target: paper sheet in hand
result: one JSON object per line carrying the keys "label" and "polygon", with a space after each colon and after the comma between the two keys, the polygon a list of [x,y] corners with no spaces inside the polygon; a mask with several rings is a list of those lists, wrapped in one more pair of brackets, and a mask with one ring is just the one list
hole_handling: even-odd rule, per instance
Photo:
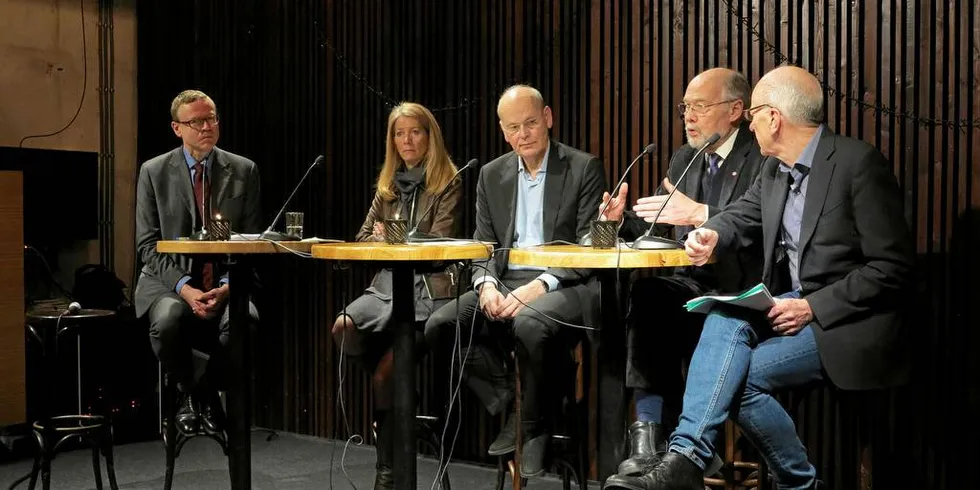
{"label": "paper sheet in hand", "polygon": [[771,294],[765,285],[761,283],[737,296],[700,296],[689,301],[684,305],[687,311],[707,314],[716,304],[720,302],[743,307],[759,311],[764,311],[773,306],[775,303]]}

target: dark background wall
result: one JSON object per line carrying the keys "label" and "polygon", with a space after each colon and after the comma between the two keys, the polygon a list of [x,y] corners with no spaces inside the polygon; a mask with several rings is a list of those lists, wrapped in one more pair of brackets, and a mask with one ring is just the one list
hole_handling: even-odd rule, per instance
{"label": "dark background wall", "polygon": [[[980,7],[964,2],[925,0],[854,2],[798,0],[466,1],[179,1],[138,3],[139,160],[143,161],[176,145],[168,126],[168,102],[179,90],[195,86],[213,96],[222,116],[222,147],[256,159],[261,169],[266,212],[270,218],[316,154],[326,154],[326,167],[315,171],[290,208],[307,212],[308,234],[351,240],[369,205],[372,185],[383,156],[386,115],[401,100],[420,101],[435,112],[457,165],[475,157],[485,162],[507,150],[495,117],[496,97],[510,83],[527,82],[540,88],[556,113],[555,138],[601,156],[612,182],[646,143],[657,142],[659,152],[636,170],[630,180],[633,198],[650,193],[664,172],[671,152],[682,144],[682,125],[674,109],[692,75],[711,66],[729,66],[743,71],[753,82],[773,66],[789,61],[816,73],[826,88],[827,123],[832,130],[874,143],[890,159],[905,195],[904,213],[917,238],[920,282],[912,323],[919,369],[916,381],[906,389],[860,397],[824,389],[789,403],[820,474],[837,488],[856,488],[875,459],[874,478],[886,489],[895,478],[904,488],[964,488],[977,452],[975,440],[980,391],[974,382],[980,366],[969,354],[978,341],[978,323],[968,308],[980,298],[971,281],[978,271],[980,172],[973,153],[980,140],[977,78],[980,71]],[[366,376],[339,359],[326,329],[342,304],[361,290],[373,271],[358,267],[338,271],[333,264],[277,258],[263,264],[265,326],[259,334],[255,379],[257,424],[330,438],[369,433],[371,399]],[[462,408],[468,420],[456,446],[455,457],[479,461],[500,420],[489,420],[465,394]],[[474,175],[466,176],[466,233],[473,231]],[[424,387],[422,411],[437,411],[431,395],[444,387]],[[339,408],[338,394],[343,396],[346,418]],[[871,439],[874,451],[860,450]]]}

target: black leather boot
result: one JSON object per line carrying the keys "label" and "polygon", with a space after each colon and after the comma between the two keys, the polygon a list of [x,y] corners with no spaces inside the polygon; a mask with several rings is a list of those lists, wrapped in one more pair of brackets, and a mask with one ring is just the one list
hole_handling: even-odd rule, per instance
{"label": "black leather boot", "polygon": [[703,475],[703,470],[686,457],[678,453],[667,452],[650,472],[638,477],[615,475],[610,476],[603,485],[603,490],[704,490]]}
{"label": "black leather boot", "polygon": [[392,432],[385,422],[388,412],[381,412],[377,418],[376,455],[377,453],[376,472],[376,477],[374,487],[375,490],[389,490],[394,489],[393,462],[393,436]]}
{"label": "black leather boot", "polygon": [[629,458],[620,463],[617,473],[623,476],[640,476],[651,470],[659,460],[660,456],[666,451],[666,442],[669,435],[665,426],[657,423],[636,421],[629,427],[630,445],[630,453]]}

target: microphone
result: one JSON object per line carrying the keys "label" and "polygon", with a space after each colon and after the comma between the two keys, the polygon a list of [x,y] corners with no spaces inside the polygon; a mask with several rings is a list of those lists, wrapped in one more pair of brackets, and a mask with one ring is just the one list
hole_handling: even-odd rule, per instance
{"label": "microphone", "polygon": [[653,250],[676,249],[682,249],[684,245],[679,242],[668,238],[653,236],[652,234],[655,228],[660,215],[664,209],[667,203],[683,180],[694,163],[706,149],[717,142],[721,137],[719,133],[714,133],[708,139],[698,150],[687,165],[682,174],[674,184],[674,190],[670,192],[658,210],[651,225],[645,233],[634,241],[632,248],[638,250]]}
{"label": "microphone", "polygon": [[[644,149],[629,165],[616,185],[610,194],[610,198],[600,209],[597,220],[601,218],[604,212],[611,201],[617,194],[620,187],[622,185],[633,166],[646,154],[653,154],[656,149],[656,143],[651,143],[644,148]],[[590,231],[579,240],[579,244],[585,246],[592,246],[591,231]]]}
{"label": "microphone", "polygon": [[202,165],[202,176],[203,194],[204,192],[202,207],[203,207],[201,229],[193,233],[189,238],[190,240],[197,241],[206,241],[210,240],[207,224],[210,220],[211,210],[210,196],[211,197],[209,177],[207,170],[209,165]]}
{"label": "microphone", "polygon": [[295,235],[273,231],[276,224],[281,217],[290,201],[313,169],[325,160],[323,155],[319,155],[309,167],[305,173],[286,200],[271,224],[259,237],[261,240],[282,241],[299,241],[301,238]]}
{"label": "microphone", "polygon": [[69,315],[75,315],[79,313],[82,309],[80,303],[74,301],[69,304],[67,310],[61,314],[62,316]]}
{"label": "microphone", "polygon": [[431,200],[428,206],[419,217],[413,227],[406,236],[406,242],[418,242],[435,240],[443,238],[432,234],[418,231],[421,221],[432,209],[437,200],[450,188],[452,183],[460,173],[471,168],[475,168],[479,166],[479,161],[475,158],[468,161],[466,165],[457,170],[444,189]]}

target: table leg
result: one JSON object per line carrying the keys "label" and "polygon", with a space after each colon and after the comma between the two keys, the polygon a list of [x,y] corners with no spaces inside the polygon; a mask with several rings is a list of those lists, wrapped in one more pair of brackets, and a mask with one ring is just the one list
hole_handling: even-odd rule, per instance
{"label": "table leg", "polygon": [[251,418],[250,383],[250,367],[249,298],[252,286],[252,278],[249,269],[241,257],[230,256],[227,260],[230,290],[229,307],[229,363],[231,367],[229,371],[227,399],[228,403],[228,453],[231,488],[235,490],[247,490],[251,488],[250,429]]}
{"label": "table leg", "polygon": [[396,264],[393,269],[392,302],[394,326],[393,359],[394,366],[393,417],[386,425],[387,430],[394,430],[394,474],[396,478],[395,488],[399,490],[415,490],[417,482],[415,424],[414,419],[416,406],[415,313],[414,300],[414,267],[410,264]]}
{"label": "table leg", "polygon": [[599,481],[603,481],[610,475],[615,473],[619,464],[624,458],[625,410],[626,406],[625,373],[626,342],[625,323],[620,312],[621,306],[615,293],[620,281],[614,270],[600,271],[601,289],[600,305],[602,317],[602,324],[598,336],[597,356],[598,368],[598,399],[597,403],[598,417],[597,437],[598,453],[597,469]]}

